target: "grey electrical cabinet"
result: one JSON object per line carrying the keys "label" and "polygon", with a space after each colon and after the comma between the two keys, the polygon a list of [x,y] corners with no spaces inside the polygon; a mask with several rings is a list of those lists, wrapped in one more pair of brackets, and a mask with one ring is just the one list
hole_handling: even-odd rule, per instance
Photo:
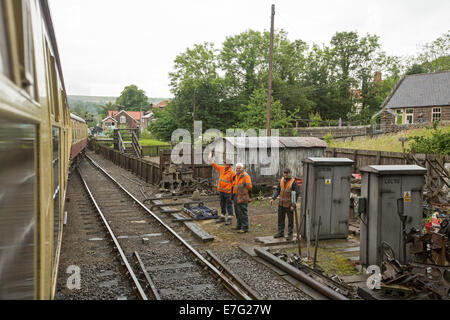
{"label": "grey electrical cabinet", "polygon": [[[303,161],[303,176],[302,199],[301,212],[303,221],[301,231],[302,237],[307,237],[308,220],[310,223],[309,231],[311,240],[316,233],[317,224],[320,216],[319,239],[330,239],[347,238],[348,234],[348,228],[350,204],[350,183],[352,171],[353,160],[346,158],[308,158]],[[309,214],[310,219],[307,219],[307,214]]]}
{"label": "grey electrical cabinet", "polygon": [[415,165],[374,165],[360,169],[362,177],[360,202],[365,202],[360,211],[360,263],[364,266],[376,265],[381,266],[385,250],[394,254],[396,259],[403,264],[407,263],[410,259],[409,248],[404,245],[405,234],[413,228],[420,230],[422,223],[423,210],[422,197],[422,190],[424,183],[424,175],[428,172],[425,168]]}

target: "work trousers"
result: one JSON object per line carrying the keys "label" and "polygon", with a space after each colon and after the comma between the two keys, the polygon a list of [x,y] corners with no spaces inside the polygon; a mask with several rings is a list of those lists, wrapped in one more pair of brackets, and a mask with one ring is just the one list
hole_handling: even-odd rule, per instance
{"label": "work trousers", "polygon": [[248,203],[243,203],[239,204],[237,201],[237,197],[235,194],[234,199],[234,204],[236,216],[237,223],[236,228],[246,231],[248,231],[248,226],[249,228],[248,221]]}
{"label": "work trousers", "polygon": [[293,215],[293,211],[290,210],[290,207],[287,208],[280,206],[278,208],[278,233],[283,235],[284,234],[285,224],[285,217],[287,213],[288,219],[288,235],[292,235],[293,233],[293,228],[294,222]]}
{"label": "work trousers", "polygon": [[222,192],[219,192],[220,198],[221,214],[225,217],[228,210],[228,216],[231,217],[233,216],[233,207],[231,197],[231,192],[230,194]]}

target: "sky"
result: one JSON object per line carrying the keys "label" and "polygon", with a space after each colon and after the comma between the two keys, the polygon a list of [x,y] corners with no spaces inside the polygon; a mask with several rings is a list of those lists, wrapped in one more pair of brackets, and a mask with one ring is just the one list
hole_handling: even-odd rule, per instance
{"label": "sky", "polygon": [[152,98],[171,98],[168,73],[173,70],[173,62],[176,56],[197,44],[213,42],[218,50],[226,38],[251,29],[259,31],[270,30],[271,4],[275,4],[275,28],[287,31],[289,40],[301,39],[308,44],[328,44],[334,34],[343,31],[357,31],[361,37],[369,33],[379,36],[383,51],[390,55],[405,56],[417,55],[421,45],[434,41],[450,29],[450,0],[444,0],[243,0],[53,0],[49,0],[68,95],[119,96],[125,86],[135,84]]}

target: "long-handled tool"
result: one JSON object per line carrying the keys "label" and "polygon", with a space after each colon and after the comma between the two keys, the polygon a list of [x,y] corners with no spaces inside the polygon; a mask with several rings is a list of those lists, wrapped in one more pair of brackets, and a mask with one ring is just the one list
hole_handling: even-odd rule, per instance
{"label": "long-handled tool", "polygon": [[301,249],[301,241],[299,229],[299,225],[297,213],[296,195],[296,191],[292,191],[292,197],[291,202],[294,208],[294,213],[293,211],[295,222],[296,231],[297,237],[298,249],[300,260],[302,256]]}
{"label": "long-handled tool", "polygon": [[319,233],[321,221],[321,216],[319,216],[318,222],[316,230],[315,247],[314,254],[313,269],[316,269],[317,254],[319,241]]}

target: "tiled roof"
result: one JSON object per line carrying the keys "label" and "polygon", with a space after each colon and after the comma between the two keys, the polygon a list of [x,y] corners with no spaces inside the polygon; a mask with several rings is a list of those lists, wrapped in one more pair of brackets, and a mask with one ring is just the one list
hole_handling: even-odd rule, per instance
{"label": "tiled roof", "polygon": [[[123,110],[129,115],[136,120],[140,120],[141,118],[141,113],[138,111],[129,111]],[[110,110],[109,112],[108,110],[108,115],[111,116],[111,117],[116,115],[116,114],[120,112],[118,111],[113,110],[115,111]]]}
{"label": "tiled roof", "polygon": [[391,108],[417,107],[428,106],[441,106],[450,105],[450,71],[442,72],[425,74],[409,75],[401,79],[398,84],[382,107]]}

